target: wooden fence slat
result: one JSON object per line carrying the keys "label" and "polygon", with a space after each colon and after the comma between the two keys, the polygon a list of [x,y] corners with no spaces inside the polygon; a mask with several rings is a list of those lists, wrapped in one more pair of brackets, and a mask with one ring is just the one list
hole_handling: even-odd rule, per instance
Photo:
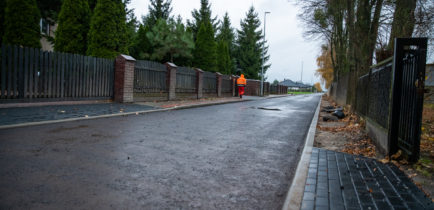
{"label": "wooden fence slat", "polygon": [[14,48],[12,46],[8,46],[8,55],[9,53],[8,60],[8,82],[7,97],[9,100],[12,96],[13,86],[12,84],[13,80],[12,81],[13,75],[13,64],[14,54],[15,54],[13,50]]}
{"label": "wooden fence slat", "polygon": [[60,89],[61,80],[61,76],[62,60],[62,53],[58,53],[57,60],[56,58],[57,63],[56,76],[57,76],[56,87],[56,97],[60,97],[60,93],[61,87]]}
{"label": "wooden fence slat", "polygon": [[97,97],[99,95],[99,91],[100,87],[99,88],[100,82],[99,76],[100,74],[100,67],[99,63],[100,59],[96,58],[96,70],[95,79],[96,83],[95,88],[95,95],[93,96]]}
{"label": "wooden fence slat", "polygon": [[30,58],[29,72],[28,75],[28,96],[31,100],[33,97],[33,86],[34,64],[34,53],[35,49],[34,48],[30,48],[29,54]]}
{"label": "wooden fence slat", "polygon": [[16,98],[23,98],[24,94],[24,82],[25,84],[24,75],[26,66],[25,62],[27,61],[25,54],[26,51],[25,48],[21,47],[19,47],[19,52],[18,69],[18,73],[17,90],[15,93]]}
{"label": "wooden fence slat", "polygon": [[40,55],[40,51],[39,49],[35,49],[35,53],[34,57],[35,62],[34,77],[34,86],[33,90],[34,96],[35,98],[39,97],[39,91],[38,86],[39,80],[39,76],[38,72],[41,70],[37,67],[39,67]]}
{"label": "wooden fence slat", "polygon": [[15,98],[16,98],[17,94],[18,78],[19,65],[18,67],[19,59],[19,48],[16,46],[14,46],[14,64],[13,73],[14,71],[13,78],[13,82],[12,80],[13,88],[12,97]]}
{"label": "wooden fence slat", "polygon": [[75,87],[76,83],[76,79],[77,59],[77,55],[74,54],[69,56],[70,64],[70,69],[69,67],[68,72],[69,74],[71,79],[70,80],[69,89],[70,87],[70,97],[76,97]]}
{"label": "wooden fence slat", "polygon": [[99,95],[99,96],[103,96],[103,86],[104,78],[103,80],[104,76],[103,78],[104,70],[104,65],[103,61],[105,60],[101,59],[100,60],[99,64],[100,66],[100,73],[99,77],[100,83],[99,88],[100,86]]}
{"label": "wooden fence slat", "polygon": [[75,93],[76,97],[80,97],[80,85],[81,87],[80,80],[80,75],[82,63],[82,57],[81,55],[77,55],[76,59],[75,78]]}
{"label": "wooden fence slat", "polygon": [[72,78],[71,90],[73,93],[73,97],[79,97],[79,94],[77,90],[79,78],[79,74],[80,62],[79,60],[80,56],[78,55],[74,55],[73,64],[73,68],[70,69],[70,71]]}
{"label": "wooden fence slat", "polygon": [[7,54],[7,49],[5,45],[2,45],[1,50],[1,57],[2,55],[1,64],[2,66],[1,71],[1,93],[0,98],[4,99],[5,98],[6,88],[6,71],[7,71],[6,67],[7,57],[6,52]]}
{"label": "wooden fence slat", "polygon": [[58,93],[58,77],[59,69],[60,61],[59,63],[60,53],[55,52],[57,53],[54,53],[53,66],[54,67],[53,72],[53,97],[56,98]]}
{"label": "wooden fence slat", "polygon": [[77,55],[77,69],[76,67],[77,72],[76,76],[77,80],[77,84],[76,88],[75,93],[77,97],[80,97],[81,80],[80,74],[81,70],[81,57],[82,57],[81,55]]}
{"label": "wooden fence slat", "polygon": [[88,97],[91,97],[92,96],[93,82],[93,72],[94,66],[93,61],[94,61],[92,57],[89,57],[89,62],[88,66],[89,64],[88,75],[89,79],[88,86]]}
{"label": "wooden fence slat", "polygon": [[88,60],[88,97],[91,97],[92,91],[92,81],[93,65],[93,61],[92,57],[89,57]]}
{"label": "wooden fence slat", "polygon": [[65,88],[65,72],[67,56],[66,54],[62,53],[62,60],[61,73],[60,71],[61,75],[60,86],[61,88],[60,93],[60,97],[63,98],[64,98]]}
{"label": "wooden fence slat", "polygon": [[80,97],[83,97],[84,95],[84,56],[82,56],[84,55],[80,56]]}
{"label": "wooden fence slat", "polygon": [[97,59],[95,58],[93,58],[93,65],[92,80],[92,92],[91,96],[94,97],[96,94],[96,86],[97,82],[96,78],[97,70]]}
{"label": "wooden fence slat", "polygon": [[87,56],[85,57],[84,58],[84,65],[85,63],[84,68],[84,96],[87,97],[89,96],[89,57]]}
{"label": "wooden fence slat", "polygon": [[48,91],[49,83],[48,85],[49,77],[49,57],[48,53],[44,52],[40,52],[43,54],[43,63],[41,63],[41,69],[43,72],[43,74],[42,79],[44,80],[43,83],[43,94],[46,99],[48,96]]}
{"label": "wooden fence slat", "polygon": [[20,94],[20,95],[25,98],[27,97],[28,87],[28,75],[30,62],[29,59],[30,58],[29,55],[30,49],[26,47],[25,49],[24,47],[24,52],[23,57],[24,55],[24,62],[23,60],[24,66],[23,79],[22,84],[23,82],[22,91]]}
{"label": "wooden fence slat", "polygon": [[110,96],[109,93],[109,81],[110,75],[109,77],[110,71],[110,67],[109,62],[111,61],[107,59],[105,62],[106,73],[105,78],[105,96]]}
{"label": "wooden fence slat", "polygon": [[102,59],[101,64],[102,64],[101,66],[102,72],[101,81],[102,83],[101,88],[102,86],[101,91],[101,96],[105,96],[106,86],[105,88],[106,80],[106,59]]}
{"label": "wooden fence slat", "polygon": [[80,85],[80,76],[81,62],[81,55],[76,55],[75,59],[75,63],[76,65],[74,69],[74,89],[75,97],[80,97],[80,91],[79,93]]}
{"label": "wooden fence slat", "polygon": [[53,52],[54,57],[53,58],[53,85],[52,90],[53,98],[57,97],[58,83],[58,71],[60,62],[58,62],[59,56],[60,58],[60,53],[55,52],[54,54]]}
{"label": "wooden fence slat", "polygon": [[50,53],[51,55],[52,60],[50,64],[52,65],[52,88],[51,86],[52,90],[51,92],[53,99],[56,95],[56,93],[57,81],[56,83],[57,77],[57,64],[56,60],[58,56],[58,53]]}
{"label": "wooden fence slat", "polygon": [[113,80],[114,72],[112,70],[112,62],[114,61],[110,60],[108,62],[108,96],[112,97],[113,96],[112,91],[112,83],[114,79]]}
{"label": "wooden fence slat", "polygon": [[101,96],[101,86],[102,82],[101,78],[102,72],[102,59],[98,59],[97,65],[98,67],[98,72],[97,76],[98,84],[97,95],[95,96],[99,96],[97,97]]}
{"label": "wooden fence slat", "polygon": [[48,60],[47,64],[48,68],[48,86],[47,97],[50,98],[52,97],[52,89],[53,73],[53,66],[52,62],[54,53],[47,53]]}
{"label": "wooden fence slat", "polygon": [[98,75],[99,77],[99,69],[100,71],[99,66],[100,68],[99,63],[99,59],[97,58],[95,58],[95,72],[94,76],[95,80],[93,81],[95,81],[94,88],[95,86],[94,93],[94,97],[98,96],[99,90],[99,83],[100,81]]}

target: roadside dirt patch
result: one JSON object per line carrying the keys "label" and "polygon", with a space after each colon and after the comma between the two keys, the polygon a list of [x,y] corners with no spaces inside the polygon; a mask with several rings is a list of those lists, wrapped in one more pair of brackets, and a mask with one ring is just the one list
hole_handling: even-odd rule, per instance
{"label": "roadside dirt patch", "polygon": [[323,96],[321,103],[319,118],[315,138],[314,146],[330,150],[369,157],[375,157],[382,158],[382,155],[376,153],[375,147],[372,143],[372,141],[367,135],[363,128],[364,123],[360,121],[358,116],[350,113],[344,108],[342,109],[345,116],[343,119],[339,119],[331,114],[334,112],[326,111],[331,109],[331,107],[339,109],[333,101],[326,96]]}

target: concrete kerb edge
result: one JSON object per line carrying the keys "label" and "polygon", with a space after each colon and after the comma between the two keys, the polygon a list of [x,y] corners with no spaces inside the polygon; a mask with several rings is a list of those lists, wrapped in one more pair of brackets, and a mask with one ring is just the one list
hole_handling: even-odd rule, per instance
{"label": "concrete kerb edge", "polygon": [[22,127],[41,125],[56,123],[68,122],[84,120],[95,119],[114,117],[123,116],[134,115],[151,113],[156,112],[161,112],[175,110],[187,109],[192,108],[209,106],[223,104],[234,103],[251,101],[253,100],[248,99],[244,99],[246,100],[231,101],[203,104],[197,104],[182,106],[167,108],[158,109],[133,112],[118,113],[95,116],[72,118],[57,120],[34,122],[16,124],[0,126],[0,129],[6,129]]}
{"label": "concrete kerb edge", "polygon": [[306,180],[313,146],[316,129],[322,97],[321,97],[319,101],[313,118],[309,129],[307,134],[305,143],[302,155],[299,162],[297,166],[296,172],[289,189],[283,206],[281,210],[296,210],[300,209],[303,197]]}

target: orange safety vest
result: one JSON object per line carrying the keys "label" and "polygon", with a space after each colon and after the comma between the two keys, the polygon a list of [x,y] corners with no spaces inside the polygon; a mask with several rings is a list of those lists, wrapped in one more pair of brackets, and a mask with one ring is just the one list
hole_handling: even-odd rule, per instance
{"label": "orange safety vest", "polygon": [[246,86],[246,79],[245,79],[243,74],[241,74],[241,77],[237,79],[237,86]]}

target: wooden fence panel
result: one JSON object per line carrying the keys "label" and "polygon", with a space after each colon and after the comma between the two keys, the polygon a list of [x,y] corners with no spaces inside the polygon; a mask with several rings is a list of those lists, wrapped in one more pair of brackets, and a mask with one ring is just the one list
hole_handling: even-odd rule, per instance
{"label": "wooden fence panel", "polygon": [[16,99],[29,99],[44,98],[63,99],[99,97],[113,97],[114,73],[114,60],[109,59],[95,58],[86,56],[55,52],[44,52],[39,49],[7,45],[3,45],[0,49],[0,101]]}

